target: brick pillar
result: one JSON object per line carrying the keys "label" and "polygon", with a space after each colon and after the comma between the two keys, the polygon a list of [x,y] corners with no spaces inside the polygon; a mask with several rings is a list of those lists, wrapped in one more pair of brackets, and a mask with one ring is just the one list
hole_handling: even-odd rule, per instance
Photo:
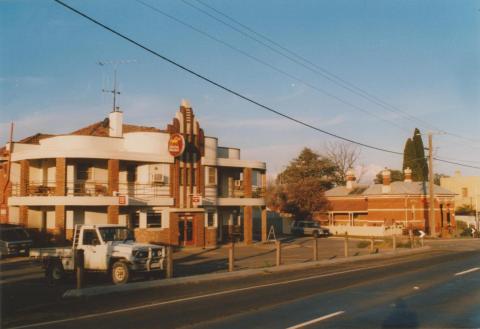
{"label": "brick pillar", "polygon": [[28,227],[28,206],[20,206],[19,209],[19,224],[23,226]]}
{"label": "brick pillar", "polygon": [[252,242],[252,215],[253,211],[252,206],[245,206],[244,209],[244,243],[247,244],[251,244]]}
{"label": "brick pillar", "polygon": [[244,168],[243,173],[243,177],[244,193],[244,197],[249,198],[253,197],[252,196],[252,169],[250,168]]}
{"label": "brick pillar", "polygon": [[108,162],[108,195],[113,195],[114,190],[115,191],[119,191],[119,160],[115,159],[109,159]]}
{"label": "brick pillar", "polygon": [[29,161],[27,160],[21,160],[20,163],[20,196],[27,196],[28,194],[29,180]]}
{"label": "brick pillar", "polygon": [[55,206],[55,229],[54,234],[58,240],[64,240],[65,238],[65,216],[66,218],[65,210],[65,206],[63,205],[59,205]]}
{"label": "brick pillar", "polygon": [[109,205],[107,209],[107,223],[110,224],[118,224],[119,216],[119,206],[117,205]]}
{"label": "brick pillar", "polygon": [[64,158],[56,158],[56,178],[55,195],[58,196],[65,196],[66,192],[66,159]]}
{"label": "brick pillar", "polygon": [[267,211],[266,207],[262,207],[261,210],[261,239],[262,241],[266,241],[267,239],[268,230],[267,225]]}

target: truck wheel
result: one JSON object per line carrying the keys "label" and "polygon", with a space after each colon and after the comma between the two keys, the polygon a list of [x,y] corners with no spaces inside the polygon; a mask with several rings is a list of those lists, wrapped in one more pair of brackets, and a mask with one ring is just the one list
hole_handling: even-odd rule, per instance
{"label": "truck wheel", "polygon": [[111,271],[112,279],[112,280],[114,284],[124,284],[128,282],[130,277],[130,271],[127,264],[122,261],[118,261],[113,264]]}
{"label": "truck wheel", "polygon": [[47,279],[52,283],[57,283],[62,281],[65,277],[65,272],[62,263],[59,261],[53,261],[55,262],[51,262],[47,268]]}

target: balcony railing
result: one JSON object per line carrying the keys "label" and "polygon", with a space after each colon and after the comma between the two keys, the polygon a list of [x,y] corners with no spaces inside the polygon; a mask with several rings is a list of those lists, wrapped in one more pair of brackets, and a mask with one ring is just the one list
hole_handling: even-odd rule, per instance
{"label": "balcony railing", "polygon": [[[131,183],[119,183],[118,193],[124,195],[141,199],[153,199],[159,197],[169,197],[169,188],[153,183],[142,184],[133,182]],[[66,182],[65,186],[66,196],[108,196],[108,183],[95,181],[78,181],[74,182]],[[55,196],[56,182],[35,182],[31,181],[27,186],[25,196]],[[12,184],[12,196],[21,196],[21,191],[20,184]]]}
{"label": "balcony railing", "polygon": [[[235,185],[232,190],[231,188],[228,194],[222,197],[240,198],[244,198],[245,196],[244,188],[243,184],[241,185]],[[260,198],[264,197],[265,193],[265,189],[261,187],[253,186],[252,187],[252,198]]]}

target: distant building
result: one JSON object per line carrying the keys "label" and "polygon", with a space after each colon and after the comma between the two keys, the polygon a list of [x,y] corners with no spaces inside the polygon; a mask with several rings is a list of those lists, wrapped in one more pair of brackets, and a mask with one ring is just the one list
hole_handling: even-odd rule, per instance
{"label": "distant building", "polygon": [[455,199],[455,203],[457,207],[466,205],[471,207],[472,209],[476,209],[476,207],[480,207],[480,176],[462,176],[461,171],[456,171],[454,175],[450,177],[441,177],[440,184],[443,187],[452,191],[456,193]]}
{"label": "distant building", "polygon": [[[416,229],[429,230],[429,208],[428,182],[413,182],[411,178],[411,171],[408,167],[405,171],[405,181],[391,182],[391,171],[387,169],[382,172],[383,180],[382,184],[364,185],[356,184],[353,169],[348,172],[346,186],[338,186],[326,192],[325,195],[329,202],[330,206],[329,210],[323,214],[321,220],[325,225],[334,226],[342,225],[351,227],[360,226],[383,226],[387,227],[392,226],[407,229]],[[434,189],[435,197],[435,210],[436,232],[440,232],[444,237],[450,234],[455,226],[454,210],[455,206],[455,193],[436,185]]]}
{"label": "distant building", "polygon": [[134,229],[137,240],[145,242],[157,242],[175,245],[198,246],[214,245],[235,236],[248,244],[253,240],[253,219],[260,221],[257,225],[264,239],[266,235],[266,213],[264,197],[266,166],[264,162],[241,160],[239,148],[219,147],[217,138],[205,136],[188,102],[183,101],[171,124],[164,130],[158,128],[124,124],[122,112],[114,111],[104,120],[64,135],[38,134],[0,149],[0,222],[18,223],[28,228],[51,234],[60,239],[70,238],[75,224],[122,224]]}

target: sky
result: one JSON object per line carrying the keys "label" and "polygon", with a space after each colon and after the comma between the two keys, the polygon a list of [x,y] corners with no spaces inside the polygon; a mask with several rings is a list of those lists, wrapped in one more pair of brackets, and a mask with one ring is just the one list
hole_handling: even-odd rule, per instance
{"label": "sky", "polygon": [[[480,167],[480,1],[389,1],[377,0],[301,1],[139,0],[63,0],[68,4],[153,50],[225,86],[276,110],[321,129],[365,144],[400,152],[416,126],[424,133],[434,132],[434,153],[437,157]],[[113,64],[101,66],[97,62],[127,62],[116,65],[120,94],[118,102],[127,123],[163,127],[170,122],[182,99],[188,99],[206,135],[219,137],[219,145],[241,148],[242,158],[265,161],[271,177],[277,174],[306,146],[322,153],[336,139],[266,111],[197,78],[107,31],[50,0],[0,0],[0,145],[7,141],[10,122],[15,122],[14,140],[38,133],[66,133],[105,118],[112,109],[111,94],[103,93],[101,89],[112,89]],[[364,168],[364,181],[383,168],[401,169],[402,156],[357,147],[360,154],[358,165]],[[480,170],[435,162],[434,172],[450,175],[458,170],[467,175],[480,175]],[[238,25],[219,13],[227,15],[244,25]],[[374,97],[360,97],[359,89]]]}

